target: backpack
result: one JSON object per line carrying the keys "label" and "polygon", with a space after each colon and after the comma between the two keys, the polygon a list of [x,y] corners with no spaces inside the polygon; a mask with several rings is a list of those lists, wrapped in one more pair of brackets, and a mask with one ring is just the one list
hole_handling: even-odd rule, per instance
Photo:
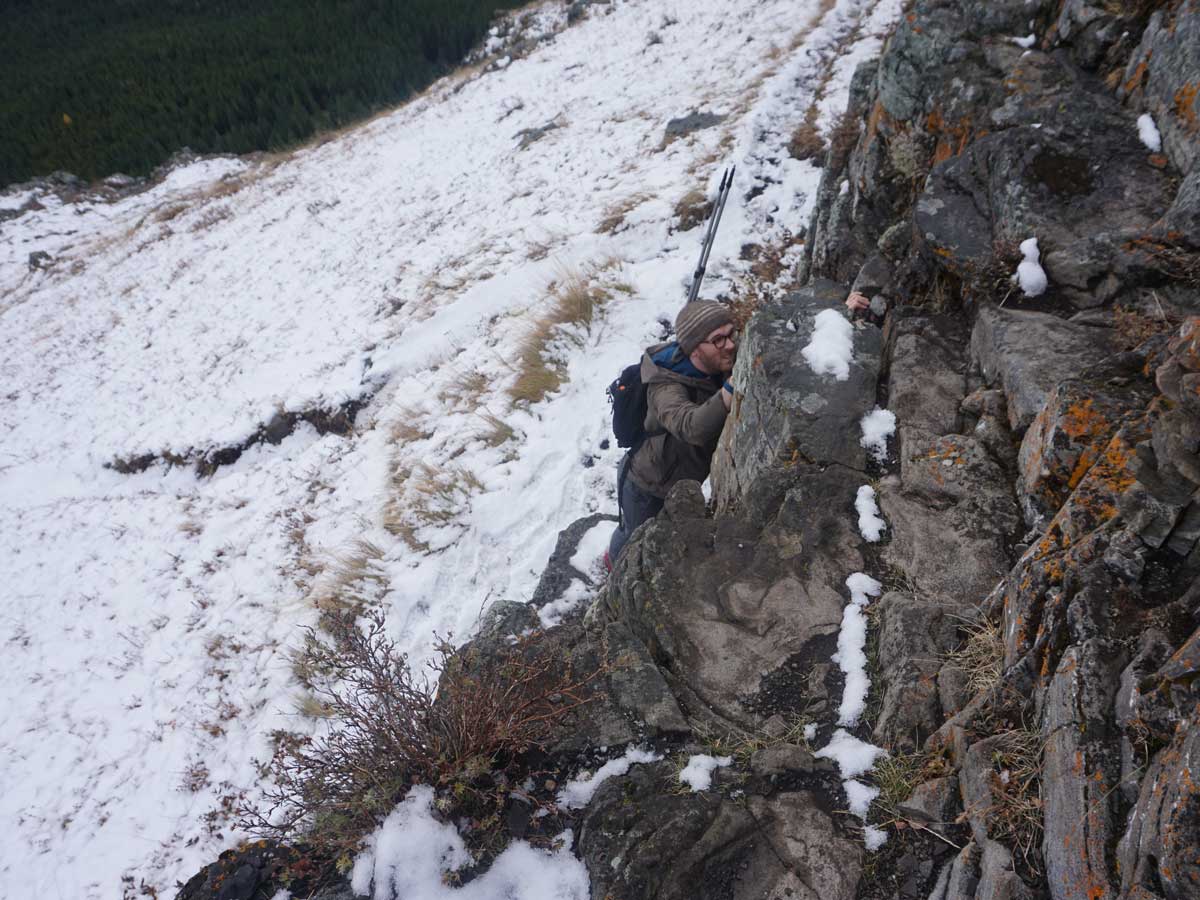
{"label": "backpack", "polygon": [[646,436],[645,421],[648,410],[647,391],[641,380],[640,373],[641,366],[640,362],[626,367],[606,390],[612,407],[612,426],[619,448],[636,448]]}

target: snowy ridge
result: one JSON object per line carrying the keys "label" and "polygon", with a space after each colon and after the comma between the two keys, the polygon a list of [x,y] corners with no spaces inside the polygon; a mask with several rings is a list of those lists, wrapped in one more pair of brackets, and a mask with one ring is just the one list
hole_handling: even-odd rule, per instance
{"label": "snowy ridge", "polygon": [[[119,202],[64,204],[51,194],[3,197],[4,208],[40,205],[0,224],[0,557],[6,564],[2,763],[4,821],[12,823],[0,859],[0,894],[112,898],[145,885],[171,897],[174,885],[239,838],[218,810],[223,799],[253,784],[270,729],[316,727],[298,714],[288,652],[322,601],[348,586],[388,610],[389,626],[415,662],[428,658],[432,630],[467,638],[481,610],[498,599],[528,599],[561,527],[590,511],[611,511],[616,448],[599,449],[609,430],[603,388],[677,310],[698,249],[699,231],[673,231],[674,203],[736,162],[738,178],[710,264],[705,295],[727,291],[745,273],[741,245],[774,243],[806,226],[820,171],[787,157],[786,143],[828,73],[820,109],[840,113],[853,63],[876,52],[899,0],[746,4],[616,0],[520,59],[448,78],[408,105],[287,157],[205,160],[174,171],[160,184]],[[567,381],[542,403],[512,405],[507,396],[520,344],[545,306],[550,285],[578,273],[610,295],[589,328],[564,329],[549,345]],[[369,397],[351,435],[321,434],[303,422],[278,445],[256,444],[207,479],[161,461],[132,476],[105,467],[115,459],[193,457],[244,442],[278,414],[329,408]],[[695,109],[727,116],[720,125],[662,145],[664,122]],[[511,439],[492,443],[486,413],[513,430]],[[32,270],[25,261],[36,250],[55,258],[48,270]],[[519,132],[557,125],[521,150]],[[436,501],[435,516],[414,517],[415,506]],[[596,230],[623,209],[615,228]]]}

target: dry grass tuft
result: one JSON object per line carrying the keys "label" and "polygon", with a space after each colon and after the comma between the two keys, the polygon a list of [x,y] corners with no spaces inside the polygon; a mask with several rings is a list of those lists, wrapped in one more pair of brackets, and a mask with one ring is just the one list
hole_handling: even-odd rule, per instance
{"label": "dry grass tuft", "polygon": [[1040,733],[1021,728],[1001,733],[1002,744],[993,754],[991,779],[992,807],[984,812],[988,826],[988,835],[1009,846],[1032,875],[1040,878],[1044,874],[1041,851],[1044,829],[1044,805],[1041,793],[1043,742]]}
{"label": "dry grass tuft", "polygon": [[369,541],[360,539],[352,543],[348,552],[335,556],[333,564],[327,571],[328,577],[314,590],[313,603],[324,613],[350,613],[357,614],[377,601],[387,587],[386,576],[379,564],[385,554],[382,549]]}
{"label": "dry grass tuft", "polygon": [[612,260],[591,268],[587,273],[569,272],[552,284],[548,293],[549,305],[545,312],[536,319],[532,329],[519,344],[516,366],[517,377],[507,392],[513,403],[535,403],[562,386],[566,377],[562,366],[546,357],[551,342],[573,331],[577,334],[590,328],[598,310],[611,296],[610,288],[596,280],[603,270],[613,268]]}
{"label": "dry grass tuft", "polygon": [[678,221],[678,230],[686,231],[704,223],[708,216],[712,207],[705,192],[699,189],[691,189],[675,205],[673,214]]}
{"label": "dry grass tuft", "polygon": [[829,135],[829,154],[831,162],[835,170],[843,167],[850,154],[859,140],[861,120],[856,116],[847,111],[842,113]]}
{"label": "dry grass tuft", "polygon": [[515,437],[515,429],[501,418],[489,412],[485,411],[477,414],[486,423],[487,428],[478,433],[478,437],[491,447],[498,447],[511,440]]}
{"label": "dry grass tuft", "polygon": [[826,150],[826,145],[824,140],[820,135],[817,125],[818,108],[815,100],[806,111],[804,120],[793,132],[788,144],[788,152],[791,157],[798,160],[813,160],[816,165],[820,165]]}
{"label": "dry grass tuft", "polygon": [[426,439],[432,436],[432,432],[425,427],[424,414],[410,407],[400,410],[400,415],[391,427],[390,431],[393,442],[400,444]]}
{"label": "dry grass tuft", "polygon": [[606,210],[600,222],[595,229],[596,233],[612,235],[621,230],[625,224],[625,220],[629,213],[647,201],[653,199],[653,195],[647,192],[638,192],[611,206]]}
{"label": "dry grass tuft", "polygon": [[489,385],[489,378],[480,371],[463,372],[454,378],[449,385],[438,394],[438,398],[444,402],[465,403],[470,406],[475,406]]}
{"label": "dry grass tuft", "polygon": [[968,687],[972,695],[995,690],[999,686],[1003,672],[1004,646],[1000,623],[986,620],[969,626],[967,639],[962,647],[948,655],[947,664],[967,674]]}

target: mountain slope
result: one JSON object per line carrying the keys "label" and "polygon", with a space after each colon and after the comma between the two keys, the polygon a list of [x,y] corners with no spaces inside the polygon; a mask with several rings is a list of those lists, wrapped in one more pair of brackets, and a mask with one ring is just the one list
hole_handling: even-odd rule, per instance
{"label": "mountain slope", "polygon": [[[205,160],[177,169],[151,189],[111,203],[84,197],[68,203],[45,189],[0,197],[0,208],[22,212],[0,225],[0,349],[5,401],[0,410],[0,554],[8,574],[3,607],[8,665],[0,733],[4,820],[14,823],[0,859],[0,892],[104,898],[169,887],[235,839],[221,802],[252,783],[271,728],[312,728],[300,714],[287,652],[321,604],[352,594],[386,606],[392,628],[415,663],[427,658],[433,631],[467,637],[482,608],[498,599],[528,599],[560,527],[589,511],[613,511],[613,471],[620,452],[609,446],[604,385],[674,318],[696,258],[701,230],[675,231],[674,205],[736,162],[738,179],[712,259],[705,294],[728,293],[747,276],[751,244],[783,248],[807,223],[819,171],[788,156],[787,142],[812,106],[825,133],[843,102],[855,60],[876,51],[900,4],[894,0],[683,4],[629,1],[599,7],[569,29],[555,5],[525,13],[536,49],[517,59],[497,39],[494,60],[444,81],[407,106],[288,157]],[[535,350],[555,361],[563,384],[537,403],[510,397],[532,334]],[[604,298],[590,324],[538,327],[572,278]],[[668,143],[665,123],[696,110],[725,118]],[[362,406],[351,430],[335,413]],[[35,251],[53,257],[45,268],[26,265]]]}

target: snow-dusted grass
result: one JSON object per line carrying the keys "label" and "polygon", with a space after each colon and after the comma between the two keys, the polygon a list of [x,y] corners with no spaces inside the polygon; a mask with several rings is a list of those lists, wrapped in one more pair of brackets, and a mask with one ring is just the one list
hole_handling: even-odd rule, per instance
{"label": "snow-dusted grass", "polygon": [[816,315],[811,339],[802,349],[802,355],[816,374],[832,374],[836,380],[843,381],[849,379],[849,365],[853,358],[853,326],[840,311],[827,308]]}
{"label": "snow-dusted grass", "polygon": [[[169,898],[173,886],[241,837],[219,813],[223,799],[253,784],[272,728],[320,728],[299,715],[290,654],[321,603],[383,606],[392,632],[415,667],[430,658],[432,631],[465,639],[489,603],[530,597],[560,528],[589,512],[612,511],[615,462],[603,389],[678,310],[699,248],[700,230],[674,232],[673,201],[699,188],[710,196],[724,166],[737,163],[737,181],[709,265],[704,295],[714,296],[746,274],[741,245],[777,243],[806,226],[820,171],[785,152],[824,72],[831,71],[816,126],[827,135],[856,63],[874,52],[901,5],[895,0],[656,2],[616,0],[498,69],[481,65],[440,82],[411,103],[293,153],[258,159],[210,159],[177,169],[151,189],[115,203],[62,201],[48,192],[0,197],[5,209],[40,204],[0,226],[0,559],[5,563],[6,676],[0,697],[6,840],[0,855],[0,894],[117,898],[123,875]],[[610,296],[585,326],[563,322],[548,333],[538,356],[553,367],[558,385],[511,408],[508,392],[520,373],[522,346],[546,312],[548,284],[612,258]],[[351,400],[365,402],[350,434],[321,434],[304,422],[278,444],[257,443],[206,479],[170,463],[240,446],[278,414],[336,408]],[[661,146],[665,121],[695,108],[730,114],[723,124]],[[638,193],[650,194],[608,234],[594,226]],[[138,474],[120,475],[105,464],[149,455],[158,459]],[[559,126],[521,150],[517,133],[553,121]],[[562,4],[548,4],[541,28],[562,21]],[[35,250],[54,258],[46,271],[27,266]]]}

